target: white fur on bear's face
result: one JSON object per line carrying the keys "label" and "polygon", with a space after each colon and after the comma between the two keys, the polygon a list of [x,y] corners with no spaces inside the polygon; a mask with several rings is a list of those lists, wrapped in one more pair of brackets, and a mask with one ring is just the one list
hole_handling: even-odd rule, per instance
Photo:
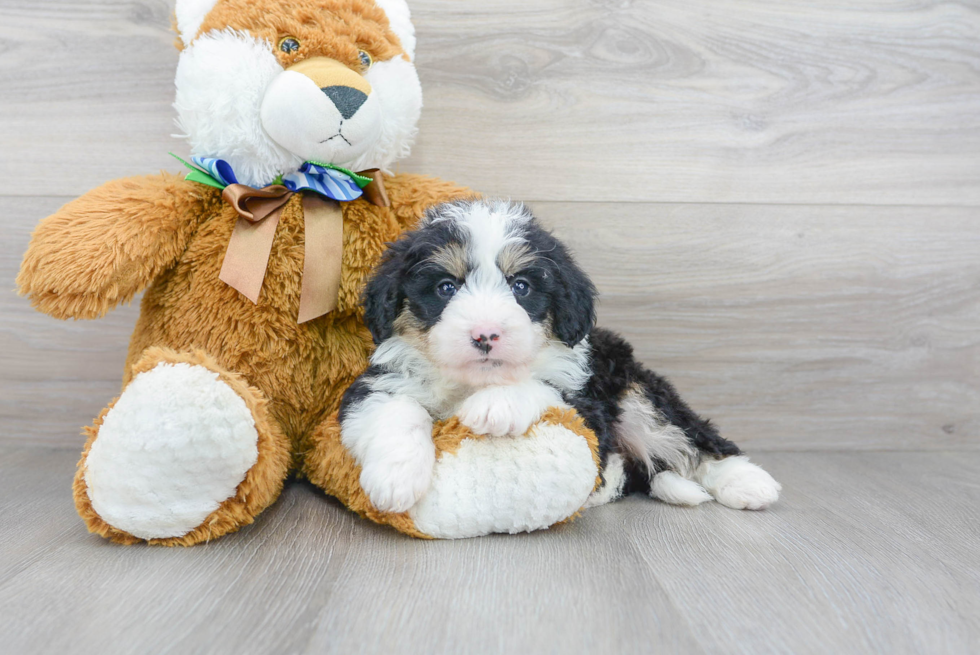
{"label": "white fur on bear's face", "polygon": [[[226,30],[202,35],[181,53],[176,79],[177,94],[174,106],[178,114],[177,122],[189,142],[192,155],[225,159],[231,164],[239,182],[253,186],[269,185],[278,175],[296,170],[304,161],[313,160],[359,170],[378,168],[385,170],[410,151],[422,105],[421,88],[414,65],[400,56],[375,63],[364,76],[373,90],[356,114],[340,125],[341,115],[331,101],[305,76],[281,68],[270,43],[245,33]],[[339,131],[343,138],[331,138]]]}
{"label": "white fur on bear's face", "polygon": [[278,144],[305,161],[315,161],[347,166],[371,147],[380,136],[382,119],[379,99],[375,93],[370,93],[365,101],[350,118],[346,119],[321,89],[308,76],[287,69],[275,78],[267,89],[261,107],[261,122],[267,134]]}
{"label": "white fur on bear's face", "polygon": [[252,186],[265,186],[281,173],[294,170],[304,161],[269,138],[262,125],[259,112],[268,87],[283,71],[268,42],[245,33],[226,30],[202,35],[181,53],[176,75],[176,98],[177,124],[189,142],[192,155],[222,158],[230,163],[239,181]]}
{"label": "white fur on bear's face", "polygon": [[380,110],[380,133],[371,148],[350,163],[349,168],[356,171],[373,168],[390,169],[393,163],[408,156],[417,133],[417,124],[422,110],[422,91],[417,72],[413,64],[399,56],[389,60],[377,62],[363,75],[373,89],[372,97],[378,99]]}
{"label": "white fur on bear's face", "polygon": [[185,46],[189,45],[193,40],[207,15],[216,4],[218,0],[177,0],[175,8],[175,14],[178,31]]}

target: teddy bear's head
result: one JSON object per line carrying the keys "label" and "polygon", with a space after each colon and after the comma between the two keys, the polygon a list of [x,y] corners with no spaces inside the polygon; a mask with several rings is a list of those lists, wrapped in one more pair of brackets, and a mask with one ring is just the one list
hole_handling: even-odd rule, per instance
{"label": "teddy bear's head", "polygon": [[406,0],[292,0],[286,4],[264,0],[177,0],[175,15],[182,48],[176,76],[177,123],[190,144],[191,155],[224,159],[232,166],[238,181],[255,187],[270,184],[278,175],[294,171],[307,160],[356,170],[388,168],[396,160],[408,154],[421,109],[421,88],[412,60],[416,43]]}

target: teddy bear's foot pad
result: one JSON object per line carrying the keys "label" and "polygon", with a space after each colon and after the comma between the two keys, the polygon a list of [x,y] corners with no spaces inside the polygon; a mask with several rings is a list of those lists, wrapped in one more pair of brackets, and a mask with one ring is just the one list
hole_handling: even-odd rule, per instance
{"label": "teddy bear's foot pad", "polygon": [[117,529],[145,540],[184,536],[199,525],[226,500],[235,495],[238,486],[258,460],[258,437],[254,417],[243,399],[211,369],[186,363],[162,363],[136,376],[107,414],[83,464],[86,487],[91,506],[105,522]]}
{"label": "teddy bear's foot pad", "polygon": [[527,436],[513,437],[494,437],[463,440],[456,452],[443,452],[435,469],[429,492],[408,512],[416,528],[428,536],[440,538],[463,538],[495,533],[516,533],[543,529],[571,516],[583,506],[594,488],[598,471],[589,444],[581,436],[561,425],[542,423],[532,427]]}

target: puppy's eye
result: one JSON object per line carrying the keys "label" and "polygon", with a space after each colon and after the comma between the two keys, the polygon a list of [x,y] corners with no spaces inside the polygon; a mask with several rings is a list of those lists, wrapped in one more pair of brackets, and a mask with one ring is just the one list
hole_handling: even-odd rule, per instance
{"label": "puppy's eye", "polygon": [[527,296],[531,290],[530,284],[525,279],[517,279],[512,282],[511,287],[512,290],[515,295],[520,297]]}
{"label": "puppy's eye", "polygon": [[454,282],[446,280],[439,283],[436,288],[436,292],[438,296],[444,299],[452,298],[457,292],[457,287]]}
{"label": "puppy's eye", "polygon": [[370,54],[362,50],[360,50],[358,54],[362,68],[365,71],[371,67],[373,63],[373,60]]}
{"label": "puppy's eye", "polygon": [[289,36],[281,38],[278,44],[278,49],[284,53],[289,54],[296,52],[300,49],[300,43],[296,38]]}

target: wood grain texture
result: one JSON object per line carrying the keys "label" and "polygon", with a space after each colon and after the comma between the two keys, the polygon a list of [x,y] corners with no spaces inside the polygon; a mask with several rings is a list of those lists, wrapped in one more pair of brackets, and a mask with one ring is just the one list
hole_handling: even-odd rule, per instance
{"label": "wood grain texture", "polygon": [[[811,3],[806,0],[686,1],[497,0],[476,3],[412,0],[419,39],[417,61],[427,98],[415,155],[400,168],[455,179],[482,191],[535,200],[979,205],[980,199],[980,11],[975,3],[922,0]],[[177,56],[169,29],[170,0],[96,0],[82,3],[49,0],[27,4],[0,4],[0,144],[0,194],[77,194],[115,177],[177,167],[165,154],[184,147],[173,139],[173,76]]]}
{"label": "wood grain texture", "polygon": [[[535,203],[533,208],[577,254],[600,288],[600,324],[623,332],[647,364],[670,377],[697,410],[717,420],[724,433],[749,450],[932,449],[980,447],[980,228],[973,209],[788,206]],[[60,322],[31,310],[26,299],[5,292],[0,295],[0,349],[4,369],[0,381],[0,441],[80,447],[80,431],[118,391],[125,354],[138,307],[121,307],[100,321]],[[30,234],[28,227],[62,203],[58,198],[8,198],[16,226],[0,244],[0,283],[9,290]]]}
{"label": "wood grain texture", "polygon": [[672,379],[696,409],[716,419],[725,434],[749,449],[980,448],[980,241],[980,224],[973,209],[882,208],[870,207],[534,203],[535,211],[571,246],[600,289],[600,324],[619,330],[634,344],[641,360]]}
{"label": "wood grain texture", "polygon": [[688,510],[638,497],[589,511],[576,522],[546,532],[446,542],[416,541],[357,518],[304,483],[290,484],[280,502],[242,532],[190,550],[117,546],[85,533],[72,508],[68,486],[75,453],[7,447],[0,450],[0,625],[5,653],[79,652],[126,652],[428,653],[599,652],[768,653],[975,653],[980,646],[980,486],[980,452],[771,454],[756,458],[784,484],[783,500],[765,513],[738,512],[711,504]]}

